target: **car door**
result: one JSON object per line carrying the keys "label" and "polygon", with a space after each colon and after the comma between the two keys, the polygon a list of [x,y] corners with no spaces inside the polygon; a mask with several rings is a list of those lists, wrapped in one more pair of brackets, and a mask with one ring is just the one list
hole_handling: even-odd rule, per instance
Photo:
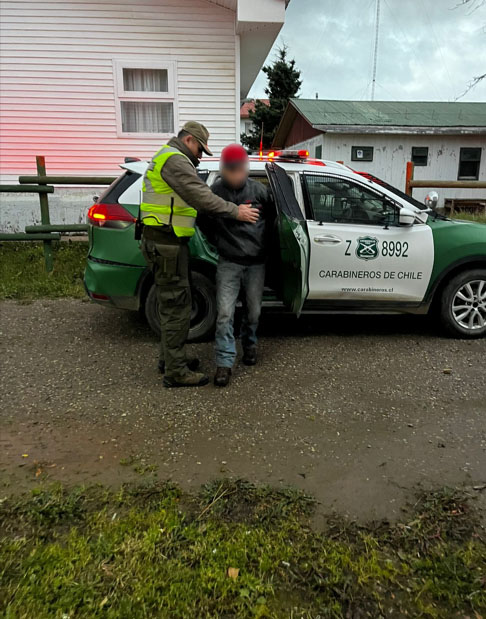
{"label": "car door", "polygon": [[284,304],[294,313],[298,316],[307,297],[308,289],[309,241],[306,228],[306,223],[296,198],[291,180],[283,168],[272,162],[267,164],[265,168],[277,207],[277,223],[280,248],[281,268],[281,293]]}
{"label": "car door", "polygon": [[367,302],[400,303],[420,303],[424,298],[431,276],[434,259],[433,233],[428,225],[419,223],[409,226],[400,226],[398,219],[401,203],[399,197],[395,200],[372,185],[342,175],[303,173],[303,188],[313,220],[307,222],[310,243],[309,300],[355,301],[362,305]]}

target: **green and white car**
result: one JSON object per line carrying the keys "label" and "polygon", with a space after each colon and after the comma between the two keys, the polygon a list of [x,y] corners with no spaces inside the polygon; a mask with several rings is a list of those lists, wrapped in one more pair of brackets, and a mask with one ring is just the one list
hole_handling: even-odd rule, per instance
{"label": "green and white car", "polygon": [[[436,196],[430,194],[424,205],[378,179],[334,162],[307,159],[304,153],[284,152],[266,157],[250,159],[250,177],[270,185],[276,205],[274,241],[270,250],[265,305],[299,314],[304,313],[340,314],[345,313],[436,313],[447,332],[460,338],[478,338],[486,336],[486,224],[449,220],[434,211]],[[85,275],[86,290],[93,301],[128,309],[144,311],[152,328],[158,332],[159,326],[152,274],[145,264],[134,236],[134,223],[138,212],[142,178],[147,162],[129,160],[121,166],[125,171],[89,210],[87,219],[90,226],[90,246]],[[214,282],[217,254],[198,229],[191,242],[193,285],[193,306],[192,339],[205,338],[212,332],[216,315]],[[199,173],[211,185],[218,176],[218,159],[202,159]]]}

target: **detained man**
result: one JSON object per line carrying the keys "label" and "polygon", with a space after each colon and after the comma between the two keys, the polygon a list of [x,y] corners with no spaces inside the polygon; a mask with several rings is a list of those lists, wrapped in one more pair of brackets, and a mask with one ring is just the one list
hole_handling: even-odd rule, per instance
{"label": "detained man", "polygon": [[243,303],[243,314],[240,334],[243,351],[243,363],[247,365],[255,365],[257,361],[257,330],[261,309],[265,275],[265,263],[267,255],[267,240],[268,224],[272,214],[272,204],[269,191],[263,184],[248,178],[249,170],[249,162],[247,153],[241,145],[231,144],[222,150],[220,164],[220,177],[210,188],[219,197],[237,204],[251,204],[253,208],[258,210],[260,216],[256,223],[249,224],[224,217],[214,218],[208,214],[198,219],[198,224],[218,250],[219,256],[216,279],[217,289],[217,315],[215,341],[216,373],[214,379],[214,385],[222,387],[228,385],[236,357],[236,345],[234,331],[234,317],[237,301],[241,292]]}

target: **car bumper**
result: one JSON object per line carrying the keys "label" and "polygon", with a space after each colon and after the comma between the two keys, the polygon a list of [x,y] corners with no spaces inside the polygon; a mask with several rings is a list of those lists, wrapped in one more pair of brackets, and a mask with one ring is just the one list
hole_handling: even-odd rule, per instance
{"label": "car bumper", "polygon": [[111,305],[121,309],[139,310],[141,301],[140,296],[141,282],[146,271],[145,267],[126,265],[101,261],[88,257],[84,275],[84,284],[88,297],[95,302],[105,305]]}

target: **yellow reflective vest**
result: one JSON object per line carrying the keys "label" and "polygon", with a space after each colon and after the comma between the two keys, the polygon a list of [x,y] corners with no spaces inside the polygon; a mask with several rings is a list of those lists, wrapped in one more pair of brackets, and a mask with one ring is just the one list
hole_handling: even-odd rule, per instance
{"label": "yellow reflective vest", "polygon": [[163,167],[169,158],[173,156],[188,157],[176,148],[165,145],[154,155],[144,176],[142,188],[143,192],[140,210],[140,218],[143,224],[149,226],[171,226],[178,237],[190,237],[194,235],[197,211],[186,203],[164,180],[161,175]]}

